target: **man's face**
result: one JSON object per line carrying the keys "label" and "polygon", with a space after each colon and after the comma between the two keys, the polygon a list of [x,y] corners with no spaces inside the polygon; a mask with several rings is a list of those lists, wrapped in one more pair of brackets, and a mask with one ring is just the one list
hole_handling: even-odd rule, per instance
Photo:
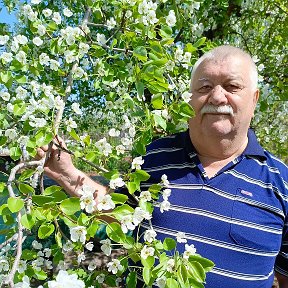
{"label": "man's face", "polygon": [[190,119],[189,123],[190,129],[198,129],[199,134],[206,135],[224,137],[227,135],[233,135],[241,133],[246,136],[260,92],[253,86],[251,79],[250,65],[249,61],[242,56],[230,56],[222,60],[210,59],[206,59],[200,64],[195,72],[191,85],[193,94],[190,103],[195,111],[196,116]]}

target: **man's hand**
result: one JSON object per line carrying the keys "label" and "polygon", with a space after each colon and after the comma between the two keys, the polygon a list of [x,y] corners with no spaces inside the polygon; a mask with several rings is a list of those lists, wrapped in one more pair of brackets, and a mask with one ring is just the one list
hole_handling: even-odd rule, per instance
{"label": "man's hand", "polygon": [[58,182],[59,177],[69,177],[76,169],[72,161],[70,154],[62,150],[60,147],[62,147],[66,150],[67,148],[62,138],[56,136],[52,142],[57,143],[57,147],[55,144],[50,145],[46,145],[37,149],[37,158],[42,158],[47,157],[44,169],[46,175],[52,179]]}
{"label": "man's hand", "polygon": [[288,288],[288,277],[284,276],[285,275],[280,274],[277,272],[275,272],[275,275],[277,279],[279,284],[279,288]]}
{"label": "man's hand", "polygon": [[37,149],[37,158],[41,159],[47,156],[47,160],[45,164],[44,171],[46,175],[57,182],[66,192],[72,196],[80,196],[78,192],[84,184],[89,186],[95,189],[95,197],[96,203],[98,195],[103,195],[107,193],[107,188],[95,182],[89,177],[84,173],[76,168],[73,164],[71,157],[64,142],[60,137],[56,136],[53,141],[53,145],[50,145],[50,150],[48,145],[44,146]]}

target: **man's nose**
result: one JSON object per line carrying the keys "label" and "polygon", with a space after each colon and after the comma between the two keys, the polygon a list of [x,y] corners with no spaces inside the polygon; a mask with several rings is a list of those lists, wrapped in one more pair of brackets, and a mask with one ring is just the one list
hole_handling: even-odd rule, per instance
{"label": "man's nose", "polygon": [[217,85],[210,91],[209,96],[209,100],[208,102],[214,105],[219,105],[228,103],[227,102],[226,93],[227,93],[225,89],[220,85]]}

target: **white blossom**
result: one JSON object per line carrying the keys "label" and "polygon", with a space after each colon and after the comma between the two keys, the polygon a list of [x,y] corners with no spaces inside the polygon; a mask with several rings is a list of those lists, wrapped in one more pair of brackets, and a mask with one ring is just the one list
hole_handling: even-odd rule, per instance
{"label": "white blossom", "polygon": [[152,215],[148,212],[144,210],[140,207],[136,207],[133,215],[133,223],[136,225],[140,224],[144,219],[149,220],[152,218]]}
{"label": "white blossom", "polygon": [[188,63],[190,63],[191,59],[191,55],[192,56],[190,52],[185,52],[183,56],[183,57],[182,61]]}
{"label": "white blossom", "polygon": [[115,204],[112,200],[112,197],[110,195],[106,194],[107,195],[99,195],[98,200],[97,208],[99,211],[106,210],[110,210],[115,208]]}
{"label": "white blossom", "polygon": [[86,74],[84,70],[80,67],[76,67],[74,71],[73,72],[73,77],[76,79],[81,79],[84,78],[82,77],[87,78],[83,76],[86,76]]}
{"label": "white blossom", "polygon": [[124,181],[121,177],[116,177],[118,178],[112,179],[110,180],[109,185],[111,189],[116,189],[116,188],[125,186],[125,182]]}
{"label": "white blossom", "polygon": [[20,35],[16,35],[14,38],[14,41],[18,42],[20,45],[26,45],[28,42],[28,38],[24,35],[18,34]]}
{"label": "white blossom", "polygon": [[61,20],[61,16],[59,12],[54,12],[52,18],[52,19],[57,25],[61,24],[62,18]]}
{"label": "white blossom", "polygon": [[81,243],[85,243],[87,231],[85,227],[83,226],[77,226],[75,227],[71,227],[70,230],[71,240],[74,242],[80,241]]}
{"label": "white blossom", "polygon": [[43,248],[42,244],[35,240],[32,242],[32,247],[37,250],[41,250]]}
{"label": "white blossom", "polygon": [[190,259],[188,258],[196,253],[196,249],[192,243],[191,245],[185,244],[185,250],[183,254],[183,258],[186,259]]}
{"label": "white blossom", "polygon": [[22,282],[19,282],[14,285],[15,288],[31,288],[30,283],[29,277],[26,275],[24,275],[22,279]]}
{"label": "white blossom", "polygon": [[184,238],[186,237],[184,232],[178,232],[176,235],[176,239],[178,243],[187,243],[187,240]]}
{"label": "white blossom", "polygon": [[71,107],[72,107],[72,109],[77,115],[81,115],[82,113],[82,111],[81,111],[79,103],[74,102]]}
{"label": "white blossom", "polygon": [[32,127],[41,128],[46,126],[47,124],[47,123],[46,119],[42,118],[38,118],[33,115],[32,114],[29,118],[29,125]]}
{"label": "white blossom", "polygon": [[107,20],[107,24],[108,30],[109,30],[113,29],[116,25],[117,24],[114,18],[112,17],[111,16],[109,20]]}
{"label": "white blossom", "polygon": [[77,60],[77,56],[74,55],[74,51],[68,50],[67,49],[64,53],[65,59],[67,63],[72,63]]}
{"label": "white blossom", "polygon": [[161,178],[163,185],[167,187],[169,184],[169,182],[166,174],[163,174],[161,177]]}
{"label": "white blossom", "polygon": [[121,145],[117,145],[116,147],[116,151],[117,155],[120,155],[125,153],[125,146],[124,146],[120,144]]}
{"label": "white blossom", "polygon": [[60,66],[60,63],[57,61],[53,59],[51,59],[50,62],[50,69],[55,71],[59,71],[58,70]]}
{"label": "white blossom", "polygon": [[101,240],[100,243],[102,244],[100,248],[106,256],[110,256],[111,254],[112,249],[111,248],[111,240],[109,239],[103,239],[105,240]]}
{"label": "white blossom", "polygon": [[93,259],[90,263],[89,261],[88,269],[89,271],[93,271],[97,268],[97,264],[95,260],[93,262]]}
{"label": "white blossom", "polygon": [[25,260],[20,260],[17,268],[18,273],[22,273],[27,269],[27,265]]}
{"label": "white blossom", "polygon": [[37,32],[40,36],[44,36],[46,32],[46,27],[44,25],[40,24],[37,26]]}
{"label": "white blossom", "polygon": [[150,243],[154,241],[156,238],[157,234],[153,229],[149,229],[145,231],[144,236],[144,241],[146,241]]}
{"label": "white blossom", "polygon": [[113,272],[111,273],[115,274],[119,271],[117,270],[122,270],[123,268],[123,266],[122,266],[120,261],[117,259],[112,259],[112,261],[107,264],[108,270],[108,272]]}
{"label": "white blossom", "polygon": [[48,66],[50,61],[50,60],[49,56],[45,53],[41,53],[39,57],[39,63],[42,65]]}
{"label": "white blossom", "polygon": [[175,26],[177,20],[176,19],[175,13],[174,10],[170,10],[168,16],[166,18],[166,22],[168,26],[173,27]]}
{"label": "white blossom", "polygon": [[97,33],[96,37],[98,44],[102,46],[105,45],[107,40],[106,39],[105,35],[103,34]]}
{"label": "white blossom", "polygon": [[64,16],[69,17],[71,17],[73,14],[74,13],[67,8],[64,8],[63,12]]}
{"label": "white blossom", "polygon": [[133,170],[136,169],[134,170],[139,170],[141,169],[141,165],[144,163],[144,159],[143,161],[142,156],[138,156],[140,157],[135,157],[132,162],[132,166],[131,169]]}
{"label": "white blossom", "polygon": [[82,210],[86,210],[87,213],[93,213],[95,209],[96,202],[94,198],[94,194],[95,190],[94,188],[84,184],[82,188],[78,190],[78,193],[81,195],[80,200],[80,206]]}
{"label": "white blossom", "polygon": [[68,120],[67,118],[65,121],[66,126],[67,126],[66,128],[68,132],[71,132],[72,129],[77,128],[77,124],[70,116]]}
{"label": "white blossom", "polygon": [[174,57],[176,61],[180,61],[180,63],[183,59],[183,50],[179,47],[178,47],[175,52],[174,55]]}
{"label": "white blossom", "polygon": [[168,201],[168,199],[171,194],[171,189],[164,189],[162,193],[163,199],[167,201]]}
{"label": "white blossom", "polygon": [[72,242],[68,240],[66,243],[64,243],[62,248],[64,252],[68,252],[73,250],[74,244]]}
{"label": "white blossom", "polygon": [[9,52],[3,52],[0,57],[3,63],[5,64],[10,63],[13,59],[13,54]]}
{"label": "white blossom", "polygon": [[32,4],[36,5],[34,4],[40,4],[42,0],[31,0],[31,4]]}
{"label": "white blossom", "polygon": [[16,60],[18,61],[23,65],[25,65],[27,61],[26,57],[26,53],[23,51],[19,51],[15,56]]}
{"label": "white blossom", "polygon": [[85,244],[85,248],[90,251],[92,251],[94,246],[93,242],[89,242]]}
{"label": "white blossom", "polygon": [[74,274],[69,275],[67,271],[60,270],[56,278],[56,280],[50,281],[48,281],[48,288],[68,288],[66,287],[73,288],[85,288],[85,285],[83,281],[78,279],[78,275]]}
{"label": "white blossom", "polygon": [[0,45],[4,45],[8,42],[9,38],[9,36],[7,35],[0,35]]}
{"label": "white blossom", "polygon": [[10,99],[10,94],[7,92],[2,92],[1,90],[0,95],[0,97],[5,101],[9,101]]}
{"label": "white blossom", "polygon": [[163,213],[165,211],[169,211],[170,207],[170,205],[171,205],[169,201],[165,200],[164,201],[160,203],[160,212]]}
{"label": "white blossom", "polygon": [[148,191],[142,191],[139,196],[139,199],[145,202],[153,200],[152,199],[151,193],[147,190]]}
{"label": "white blossom", "polygon": [[103,284],[105,280],[105,274],[102,273],[96,276],[96,280],[99,284]]}
{"label": "white blossom", "polygon": [[169,259],[167,262],[167,266],[166,270],[171,273],[172,273],[175,265],[175,260],[173,259]]}
{"label": "white blossom", "polygon": [[42,11],[42,12],[44,16],[48,18],[49,17],[52,15],[52,10],[48,8],[47,8]]}
{"label": "white blossom", "polygon": [[112,137],[116,137],[120,136],[120,131],[114,128],[111,128],[108,133],[109,136]]}
{"label": "white blossom", "polygon": [[141,253],[141,258],[146,259],[148,258],[146,257],[153,256],[154,256],[155,250],[153,247],[150,247],[146,245],[144,245],[144,247],[142,249],[140,255]]}
{"label": "white blossom", "polygon": [[257,67],[257,68],[259,72],[263,71],[264,67],[265,68],[264,64],[259,64]]}
{"label": "white blossom", "polygon": [[13,140],[18,137],[18,134],[16,130],[12,128],[8,129],[5,131],[5,136],[9,138],[11,140]]}
{"label": "white blossom", "polygon": [[181,96],[181,97],[184,101],[184,102],[188,103],[191,99],[192,93],[191,93],[187,91],[185,91]]}
{"label": "white blossom", "polygon": [[78,254],[77,259],[77,263],[79,264],[86,259],[86,257],[84,253],[85,252],[82,252]]}
{"label": "white blossom", "polygon": [[135,225],[133,225],[132,220],[133,222],[133,218],[132,215],[125,215],[121,217],[121,221],[120,222],[122,231],[126,234],[128,231],[129,230],[133,231],[135,229]]}
{"label": "white blossom", "polygon": [[165,276],[161,276],[161,277],[156,279],[156,285],[160,288],[165,288],[166,284],[166,277]]}
{"label": "white blossom", "polygon": [[5,272],[9,271],[9,265],[8,261],[4,258],[0,258],[0,272],[3,272],[1,271]]}

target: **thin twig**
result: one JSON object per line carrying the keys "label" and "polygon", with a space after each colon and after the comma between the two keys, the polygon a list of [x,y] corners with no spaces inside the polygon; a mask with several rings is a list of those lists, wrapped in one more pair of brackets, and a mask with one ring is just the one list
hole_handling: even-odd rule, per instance
{"label": "thin twig", "polygon": [[[96,169],[100,171],[105,173],[109,172],[108,170],[97,165],[92,162],[91,162],[83,157],[77,157],[80,159],[84,162],[90,165]],[[59,149],[73,156],[75,156],[75,154],[71,151],[65,148],[57,143],[53,141],[53,144]]]}
{"label": "thin twig", "polygon": [[18,235],[16,232],[15,234],[4,242],[0,244],[0,249],[2,249],[4,247],[17,239]]}

